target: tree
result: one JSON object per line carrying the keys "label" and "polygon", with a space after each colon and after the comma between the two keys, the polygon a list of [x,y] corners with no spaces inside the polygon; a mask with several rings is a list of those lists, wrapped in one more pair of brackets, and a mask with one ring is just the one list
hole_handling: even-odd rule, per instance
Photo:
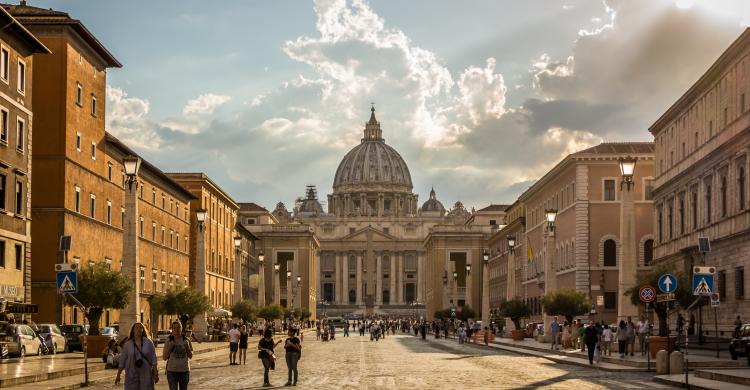
{"label": "tree", "polygon": [[514,324],[516,330],[521,330],[520,319],[529,317],[532,314],[531,307],[525,302],[517,297],[511,300],[503,300],[500,305],[499,310],[501,316],[512,319],[511,320]]}
{"label": "tree", "polygon": [[237,302],[231,306],[231,311],[234,317],[241,319],[243,322],[247,322],[254,321],[257,315],[259,308],[254,302],[249,299],[244,299]]}
{"label": "tree", "polygon": [[578,291],[571,289],[561,289],[546,294],[542,297],[541,302],[546,314],[551,315],[557,315],[564,316],[569,323],[572,323],[574,317],[580,315],[588,314],[590,308],[590,304],[586,292]]}
{"label": "tree", "polygon": [[[88,267],[79,268],[78,275],[78,293],[73,295],[84,307],[87,319],[90,324],[90,335],[99,335],[99,323],[101,316],[105,309],[124,309],[128,303],[128,296],[133,287],[130,281],[120,272],[110,269],[107,263],[100,262]],[[67,305],[72,306],[76,305],[72,299],[65,299]]]}
{"label": "tree", "polygon": [[281,306],[274,304],[263,307],[257,312],[257,317],[265,319],[267,321],[271,321],[282,318],[284,310]]}
{"label": "tree", "polygon": [[[476,317],[476,313],[474,309],[467,305],[466,305],[462,307],[460,313],[457,309],[456,316],[457,318],[462,321],[466,321],[471,318],[475,318]],[[485,326],[488,324],[482,324]]]}
{"label": "tree", "polygon": [[[630,298],[632,304],[638,306],[643,305],[639,295],[640,289],[647,284],[658,290],[658,280],[661,275],[669,273],[675,276],[677,280],[677,286],[674,293],[676,300],[680,307],[687,308],[695,301],[696,297],[692,295],[690,276],[680,272],[675,272],[674,264],[661,263],[654,266],[649,272],[638,275],[635,286],[627,290],[624,294]],[[659,336],[667,336],[669,332],[667,319],[669,312],[670,302],[657,302],[653,301],[650,306],[656,314],[659,321]],[[698,304],[699,307],[707,303],[703,299]]]}
{"label": "tree", "polygon": [[160,314],[171,315],[177,315],[185,327],[196,315],[204,313],[211,308],[208,296],[190,287],[181,287],[183,288],[171,289],[164,293],[158,293],[149,298],[151,309]]}

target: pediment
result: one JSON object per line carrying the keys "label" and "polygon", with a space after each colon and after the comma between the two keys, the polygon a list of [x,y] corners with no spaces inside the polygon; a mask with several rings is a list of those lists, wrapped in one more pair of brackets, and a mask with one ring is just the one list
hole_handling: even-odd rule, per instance
{"label": "pediment", "polygon": [[368,236],[371,236],[372,242],[385,242],[396,241],[397,238],[378,229],[371,226],[368,226],[347,235],[341,238],[342,240],[351,241],[364,242],[368,241]]}

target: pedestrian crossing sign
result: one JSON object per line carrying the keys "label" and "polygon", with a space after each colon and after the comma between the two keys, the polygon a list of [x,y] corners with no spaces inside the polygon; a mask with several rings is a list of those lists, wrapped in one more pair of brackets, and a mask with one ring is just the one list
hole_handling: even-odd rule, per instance
{"label": "pedestrian crossing sign", "polygon": [[714,289],[714,274],[693,274],[693,281],[692,285],[693,289],[693,295],[700,296],[710,296]]}
{"label": "pedestrian crossing sign", "polygon": [[64,271],[62,272],[57,272],[56,275],[57,288],[60,293],[69,294],[73,294],[78,292],[77,283],[77,271]]}

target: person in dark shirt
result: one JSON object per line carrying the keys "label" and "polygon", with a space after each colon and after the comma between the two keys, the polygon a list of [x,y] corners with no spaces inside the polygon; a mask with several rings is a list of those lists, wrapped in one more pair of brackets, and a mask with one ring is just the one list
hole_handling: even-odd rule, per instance
{"label": "person in dark shirt", "polygon": [[284,347],[286,351],[285,357],[288,370],[288,380],[285,386],[297,386],[298,374],[297,364],[301,356],[301,341],[297,336],[296,338],[297,329],[289,328],[288,337],[286,338]]}
{"label": "person in dark shirt", "polygon": [[269,370],[275,368],[275,360],[274,347],[280,343],[281,341],[274,343],[273,338],[273,333],[271,329],[267,328],[258,344],[258,356],[261,360],[264,368],[264,387],[270,387],[271,385],[269,379]]}

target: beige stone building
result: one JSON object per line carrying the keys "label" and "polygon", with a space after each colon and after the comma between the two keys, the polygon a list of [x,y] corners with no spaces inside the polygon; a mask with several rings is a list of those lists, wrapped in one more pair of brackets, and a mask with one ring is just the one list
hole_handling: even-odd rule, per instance
{"label": "beige stone building", "polygon": [[7,27],[0,30],[0,211],[0,293],[0,299],[10,302],[30,303],[31,299],[31,215],[32,129],[34,124],[33,107],[33,62],[36,54],[46,55],[50,53],[49,49],[24,27],[20,24],[4,9],[0,9],[0,23]]}
{"label": "beige stone building", "polygon": [[[716,61],[697,82],[682,95],[649,129],[655,138],[657,167],[654,193],[656,244],[654,249],[656,261],[673,264],[675,270],[690,273],[693,266],[706,264],[716,268],[714,292],[719,292],[721,303],[718,312],[719,337],[732,335],[734,317],[738,315],[745,321],[750,317],[747,292],[748,282],[745,271],[750,265],[750,212],[748,178],[750,142],[750,29],[746,29]],[[696,314],[700,324],[712,323],[702,328],[708,334],[714,334],[713,313],[703,309]],[[704,259],[697,249],[698,237],[708,237],[711,242],[711,251]]]}
{"label": "beige stone building", "polygon": [[[619,291],[619,273],[623,264],[620,213],[622,205],[620,192],[622,179],[618,159],[630,156],[638,159],[634,177],[635,241],[637,248],[637,269],[642,269],[651,262],[653,239],[651,217],[653,203],[651,196],[654,174],[654,144],[645,143],[604,143],[567,156],[518,198],[525,208],[525,236],[522,241],[526,248],[526,257],[520,289],[516,294],[529,302],[533,309],[534,315],[531,320],[542,320],[541,298],[545,292],[545,285],[551,280],[552,290],[566,288],[586,292],[593,304],[601,296],[604,302],[603,307],[597,307],[597,318],[613,323],[617,318],[619,297],[625,291]],[[554,241],[554,253],[548,253],[545,210],[556,210]],[[554,278],[547,280],[544,276],[547,258],[553,259]]]}
{"label": "beige stone building", "polygon": [[[521,201],[517,201],[507,208],[504,223],[488,237],[489,259],[489,306],[493,313],[497,313],[503,300],[524,297],[521,283],[528,254],[525,236],[525,207]],[[511,249],[510,243],[514,244]]]}
{"label": "beige stone building", "polygon": [[[190,239],[192,243],[190,254],[190,284],[199,288],[196,275],[200,273],[205,273],[205,294],[209,297],[211,305],[215,308],[229,308],[235,301],[235,288],[234,283],[239,271],[235,265],[237,252],[235,247],[234,238],[239,206],[228,194],[204,173],[168,173],[169,177],[179,183],[199,200],[190,203],[189,217],[193,226],[197,225],[196,210],[206,210],[207,214],[202,233],[197,229],[192,229]],[[205,270],[198,269],[196,244],[198,234],[204,235],[205,258]]]}

